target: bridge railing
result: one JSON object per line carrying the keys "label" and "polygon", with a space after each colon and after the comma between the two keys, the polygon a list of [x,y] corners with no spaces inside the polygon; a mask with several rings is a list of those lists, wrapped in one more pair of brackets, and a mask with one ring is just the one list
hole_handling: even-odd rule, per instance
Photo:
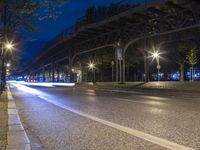
{"label": "bridge railing", "polygon": [[[99,22],[108,18],[116,15],[126,11],[129,9],[136,7],[142,4],[146,4],[151,2],[155,0],[123,0],[118,3],[112,4],[109,6],[108,7],[100,6],[98,8],[94,8],[96,12],[89,14],[79,18],[76,23],[72,26],[67,28],[62,32],[60,33],[55,37],[51,40],[45,44],[43,48],[44,50],[49,48],[58,42],[62,40],[79,29],[81,27],[90,24],[94,23]],[[89,15],[91,16],[88,16]]]}

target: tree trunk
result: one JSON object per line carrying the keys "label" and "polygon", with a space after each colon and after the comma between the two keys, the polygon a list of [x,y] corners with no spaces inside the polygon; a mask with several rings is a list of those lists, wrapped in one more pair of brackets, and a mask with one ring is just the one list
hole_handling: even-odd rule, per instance
{"label": "tree trunk", "polygon": [[191,80],[193,83],[194,79],[194,67],[192,65],[191,70]]}
{"label": "tree trunk", "polygon": [[180,64],[180,81],[183,82],[184,80],[184,64]]}
{"label": "tree trunk", "polygon": [[127,73],[126,77],[127,75],[127,81],[130,81],[129,76],[129,71],[130,69],[128,65],[127,67],[126,71],[127,69],[126,75]]}

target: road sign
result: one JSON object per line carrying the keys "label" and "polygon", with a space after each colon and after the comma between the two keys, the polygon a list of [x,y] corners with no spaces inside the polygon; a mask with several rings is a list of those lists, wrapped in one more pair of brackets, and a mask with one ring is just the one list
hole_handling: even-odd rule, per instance
{"label": "road sign", "polygon": [[123,60],[123,49],[121,47],[117,47],[116,50],[116,59],[119,60]]}

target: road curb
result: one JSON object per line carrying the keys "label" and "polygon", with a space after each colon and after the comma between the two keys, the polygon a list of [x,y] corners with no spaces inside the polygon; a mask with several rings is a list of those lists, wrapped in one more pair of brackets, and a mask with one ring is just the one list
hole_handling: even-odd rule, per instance
{"label": "road curb", "polygon": [[7,136],[8,140],[6,148],[6,150],[31,150],[30,141],[25,131],[21,122],[15,102],[8,86],[7,88],[8,106],[8,131]]}

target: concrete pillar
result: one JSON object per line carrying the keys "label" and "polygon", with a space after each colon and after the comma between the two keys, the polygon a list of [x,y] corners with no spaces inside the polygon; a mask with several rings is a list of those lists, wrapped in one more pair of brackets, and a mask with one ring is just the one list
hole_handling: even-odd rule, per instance
{"label": "concrete pillar", "polygon": [[74,73],[72,71],[72,66],[73,68],[72,63],[72,59],[69,59],[69,69],[70,79],[70,83],[74,82]]}
{"label": "concrete pillar", "polygon": [[51,67],[52,73],[52,82],[55,82],[55,64],[53,62]]}
{"label": "concrete pillar", "polygon": [[119,78],[121,84],[122,82],[122,60],[119,60]]}
{"label": "concrete pillar", "polygon": [[119,75],[118,68],[118,60],[116,60],[116,82],[118,82],[118,73]]}
{"label": "concrete pillar", "polygon": [[149,82],[149,59],[147,55],[144,55],[144,63],[145,77],[145,82]]}
{"label": "concrete pillar", "polygon": [[122,83],[125,83],[126,81],[126,67],[125,64],[126,66],[125,61],[126,63],[125,58],[125,54],[123,50],[123,54],[122,67],[122,77],[123,75]]}
{"label": "concrete pillar", "polygon": [[57,80],[59,83],[60,79],[60,70],[58,65],[56,71],[57,69]]}
{"label": "concrete pillar", "polygon": [[80,84],[82,81],[83,75],[82,64],[80,62]]}
{"label": "concrete pillar", "polygon": [[49,81],[50,83],[51,79],[51,67],[48,71]]}
{"label": "concrete pillar", "polygon": [[42,70],[42,74],[43,82],[47,81],[46,80],[45,75],[45,67],[43,67]]}

